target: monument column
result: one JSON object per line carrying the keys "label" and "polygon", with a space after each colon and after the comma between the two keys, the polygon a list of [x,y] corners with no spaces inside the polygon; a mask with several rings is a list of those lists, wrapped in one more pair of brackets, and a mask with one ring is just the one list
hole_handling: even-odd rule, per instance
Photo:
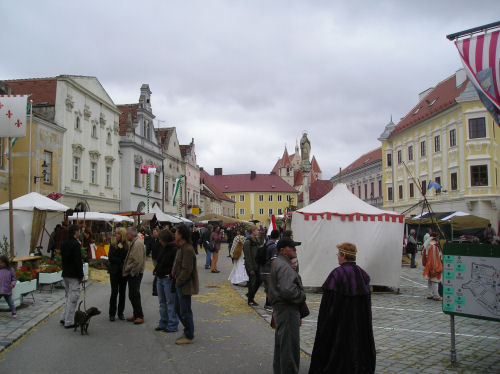
{"label": "monument column", "polygon": [[305,207],[310,204],[309,197],[309,178],[312,167],[309,160],[311,147],[309,139],[307,138],[307,134],[308,133],[304,132],[300,142],[301,152],[301,169],[303,176],[303,203]]}

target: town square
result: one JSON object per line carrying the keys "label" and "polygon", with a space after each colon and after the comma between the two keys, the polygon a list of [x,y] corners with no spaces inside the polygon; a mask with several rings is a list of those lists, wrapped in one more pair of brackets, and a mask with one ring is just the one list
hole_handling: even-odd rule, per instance
{"label": "town square", "polygon": [[500,373],[500,188],[498,181],[500,97],[500,4],[487,0],[473,4],[464,0],[414,3],[385,0],[378,3],[306,2],[155,1],[94,2],[0,3],[6,31],[0,38],[4,51],[0,66],[0,373],[118,373],[164,371],[194,373]]}

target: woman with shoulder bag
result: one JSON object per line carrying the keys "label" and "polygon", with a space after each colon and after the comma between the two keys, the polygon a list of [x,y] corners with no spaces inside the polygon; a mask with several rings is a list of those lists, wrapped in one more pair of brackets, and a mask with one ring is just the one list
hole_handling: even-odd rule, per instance
{"label": "woman with shoulder bag", "polygon": [[122,227],[116,229],[115,237],[112,241],[108,255],[109,266],[108,271],[110,276],[111,292],[109,310],[109,317],[110,321],[115,321],[115,315],[117,311],[117,296],[118,298],[118,318],[124,320],[124,314],[126,290],[127,280],[122,274],[123,265],[129,248],[129,245],[126,239],[126,229]]}

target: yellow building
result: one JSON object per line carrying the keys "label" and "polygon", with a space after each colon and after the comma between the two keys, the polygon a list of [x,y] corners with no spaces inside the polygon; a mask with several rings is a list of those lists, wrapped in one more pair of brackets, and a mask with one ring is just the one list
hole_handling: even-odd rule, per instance
{"label": "yellow building", "polygon": [[216,169],[215,175],[209,177],[209,182],[235,202],[235,212],[236,218],[247,221],[256,220],[268,226],[272,215],[281,215],[286,213],[289,208],[296,205],[298,192],[280,177],[274,174],[258,174],[254,172],[247,174],[222,175],[222,169]]}
{"label": "yellow building", "polygon": [[[500,130],[480,101],[472,85],[467,79],[464,71],[460,69],[457,73],[420,94],[418,104],[396,125],[390,122],[379,139],[382,144],[382,166],[384,193],[384,208],[402,212],[408,210],[408,215],[421,214],[421,205],[409,209],[423,199],[420,191],[425,192],[433,211],[438,212],[462,211],[489,219],[496,228],[498,221],[498,209],[500,201],[500,190],[498,184],[498,162],[500,155],[496,134]],[[434,187],[428,189],[430,180],[437,183],[443,187],[438,190]]]}
{"label": "yellow building", "polygon": [[[52,122],[46,120],[33,114],[31,130],[31,171],[28,166],[30,161],[29,142],[29,135],[30,129],[28,125],[26,136],[18,139],[12,149],[13,175],[12,185],[13,199],[17,198],[30,192],[37,192],[43,195],[47,195],[53,192],[61,192],[60,180],[62,157],[62,146],[65,129]],[[8,143],[8,138],[0,138],[0,203],[8,202],[8,175],[9,161],[6,154]],[[29,117],[27,121],[29,124]]]}

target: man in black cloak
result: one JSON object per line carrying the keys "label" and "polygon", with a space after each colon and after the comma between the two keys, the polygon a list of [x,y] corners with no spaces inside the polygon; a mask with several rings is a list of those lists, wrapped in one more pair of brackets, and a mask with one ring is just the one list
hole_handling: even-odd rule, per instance
{"label": "man in black cloak", "polygon": [[357,250],[355,245],[348,243],[337,245],[339,266],[331,272],[322,286],[323,294],[319,311],[316,336],[311,358],[309,374],[330,373],[371,373],[375,371],[376,356],[372,325],[371,302],[369,283],[370,279],[367,273],[355,263]]}

